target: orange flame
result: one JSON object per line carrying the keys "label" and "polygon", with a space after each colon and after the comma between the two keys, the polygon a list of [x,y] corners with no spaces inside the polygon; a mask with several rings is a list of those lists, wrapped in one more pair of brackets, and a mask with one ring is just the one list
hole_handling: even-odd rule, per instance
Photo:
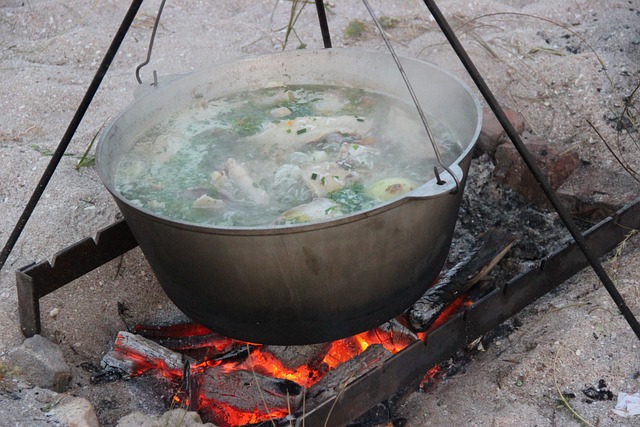
{"label": "orange flame", "polygon": [[[350,337],[333,341],[329,350],[318,367],[302,366],[294,370],[288,368],[272,354],[263,350],[261,345],[245,343],[212,333],[208,328],[194,324],[173,325],[162,332],[175,337],[189,337],[194,336],[203,337],[212,336],[211,342],[206,342],[207,347],[221,353],[233,347],[247,346],[250,355],[241,361],[217,360],[204,360],[199,364],[191,366],[192,376],[202,372],[208,367],[221,366],[227,372],[238,370],[253,372],[279,379],[290,380],[305,388],[310,387],[316,383],[330,370],[360,354],[371,345],[380,344],[394,354],[402,350],[415,341],[415,335],[378,328]],[[226,426],[230,427],[258,423],[289,416],[289,410],[257,408],[251,411],[236,409],[230,405],[208,399],[204,395],[199,395],[197,405],[198,409],[204,421],[211,421],[222,427]],[[173,380],[182,378],[183,372],[168,366],[162,360],[152,361],[135,354],[127,354],[139,374],[151,369],[157,369],[166,377]],[[446,308],[428,331],[416,334],[418,339],[423,341],[430,331],[440,326],[461,308],[473,304],[462,295]],[[427,372],[420,386],[422,386],[440,375],[441,368],[437,366]],[[187,405],[189,401],[187,397],[175,395],[174,404]],[[403,317],[398,319],[401,324],[405,324]]]}

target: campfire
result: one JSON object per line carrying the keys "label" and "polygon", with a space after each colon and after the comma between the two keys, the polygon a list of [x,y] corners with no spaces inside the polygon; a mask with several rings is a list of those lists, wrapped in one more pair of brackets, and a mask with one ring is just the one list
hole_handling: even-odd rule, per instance
{"label": "campfire", "polygon": [[[221,426],[242,426],[271,420],[284,419],[314,408],[328,397],[338,395],[341,389],[374,367],[379,366],[392,355],[401,351],[412,343],[424,338],[425,333],[414,333],[398,318],[372,330],[350,337],[323,344],[300,346],[270,346],[243,342],[224,337],[199,325],[191,323],[161,327],[137,326],[130,332],[120,332],[111,351],[103,359],[102,364],[106,371],[117,372],[117,376],[130,378],[147,373],[159,374],[173,385],[172,405],[198,411],[203,419]],[[451,314],[448,309],[440,315],[435,325]]]}
{"label": "campfire", "polygon": [[[423,342],[431,330],[435,329],[461,309],[470,305],[480,294],[476,291],[473,297],[468,293],[506,253],[515,241],[512,237],[495,231],[473,257],[448,271],[413,308],[405,314],[364,333],[326,343],[296,346],[280,346],[249,343],[228,338],[195,323],[189,323],[166,326],[137,326],[119,333],[112,349],[102,360],[103,375],[129,378],[152,372],[165,378],[172,386],[171,405],[198,411],[203,419],[221,426],[235,427],[276,420],[289,420],[314,409],[331,397],[339,396],[345,387],[416,342]],[[430,371],[426,375],[431,378],[435,371]]]}

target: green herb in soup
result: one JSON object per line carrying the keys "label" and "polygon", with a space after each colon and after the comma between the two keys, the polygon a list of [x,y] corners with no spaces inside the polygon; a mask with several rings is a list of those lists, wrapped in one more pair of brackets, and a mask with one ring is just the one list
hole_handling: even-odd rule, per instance
{"label": "green herb in soup", "polygon": [[[132,203],[169,219],[216,226],[256,226],[303,223],[330,219],[360,211],[399,197],[432,178],[436,160],[425,130],[414,108],[395,98],[359,89],[330,86],[278,86],[237,94],[206,102],[201,100],[156,125],[145,134],[136,139],[118,164],[115,176],[116,190]],[[460,156],[461,149],[452,132],[435,122],[433,129],[446,163]]]}

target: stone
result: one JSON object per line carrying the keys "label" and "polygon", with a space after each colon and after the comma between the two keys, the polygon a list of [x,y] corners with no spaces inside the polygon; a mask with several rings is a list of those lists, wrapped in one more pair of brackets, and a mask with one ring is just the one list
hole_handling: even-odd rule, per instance
{"label": "stone", "polygon": [[[492,111],[489,107],[484,107],[483,112],[482,128],[474,151],[475,158],[485,153],[493,157],[496,150],[497,146],[504,142],[509,140],[503,128]],[[525,122],[522,115],[509,108],[502,108],[510,122],[514,127],[518,134],[522,134],[525,129]]]}
{"label": "stone", "polygon": [[[495,153],[495,168],[493,172],[495,178],[527,199],[534,202],[541,202],[546,200],[546,196],[532,174],[515,148],[512,143],[505,143],[498,146]],[[542,138],[524,139],[523,142],[550,183],[551,187],[555,190],[560,187],[580,165],[580,159],[576,152],[550,143]]]}
{"label": "stone", "polygon": [[65,392],[71,377],[71,371],[64,359],[63,353],[60,347],[40,335],[35,335],[32,337],[28,338],[19,346],[8,351],[5,358],[9,364],[20,368],[20,376],[29,382],[39,387],[46,388],[58,392]]}
{"label": "stone", "polygon": [[87,399],[68,395],[61,395],[56,404],[50,409],[49,413],[54,416],[59,420],[63,422],[69,427],[101,427],[93,405]]}
{"label": "stone", "polygon": [[195,412],[182,409],[175,409],[166,412],[160,416],[147,415],[140,412],[134,412],[120,419],[115,427],[161,427],[170,426],[193,427],[217,427],[211,423],[203,424],[199,415]]}
{"label": "stone", "polygon": [[197,412],[191,411],[187,411],[183,409],[176,409],[166,412],[159,418],[163,426],[179,425],[187,427],[194,426],[200,426],[215,427],[215,425],[211,423],[203,424],[201,419]]}
{"label": "stone", "polygon": [[0,426],[54,426],[77,427],[100,427],[96,412],[87,399],[59,393],[16,380],[1,382],[0,403]]}
{"label": "stone", "polygon": [[614,163],[610,166],[584,165],[576,170],[572,176],[558,188],[557,193],[564,204],[574,216],[593,223],[603,220],[615,212],[636,199],[640,191],[640,183],[636,180],[620,166]]}

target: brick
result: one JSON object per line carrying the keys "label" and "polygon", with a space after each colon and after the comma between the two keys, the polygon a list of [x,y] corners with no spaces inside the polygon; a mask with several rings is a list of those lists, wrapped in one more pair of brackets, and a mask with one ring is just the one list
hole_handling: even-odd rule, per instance
{"label": "brick", "polygon": [[[498,145],[508,140],[506,133],[490,108],[486,107],[483,110],[483,118],[482,127],[474,153],[478,156],[485,153],[493,156]],[[522,134],[525,129],[525,122],[523,117],[518,113],[508,108],[503,108],[505,114],[510,122],[514,127],[518,134]]]}
{"label": "brick", "polygon": [[[498,146],[495,153],[495,165],[494,174],[495,178],[508,187],[516,191],[529,200],[537,202],[547,199],[534,177],[525,164],[520,155],[511,143],[505,143]],[[564,183],[578,167],[580,162],[577,152],[550,143],[542,139],[531,139],[523,141],[554,190]]]}

